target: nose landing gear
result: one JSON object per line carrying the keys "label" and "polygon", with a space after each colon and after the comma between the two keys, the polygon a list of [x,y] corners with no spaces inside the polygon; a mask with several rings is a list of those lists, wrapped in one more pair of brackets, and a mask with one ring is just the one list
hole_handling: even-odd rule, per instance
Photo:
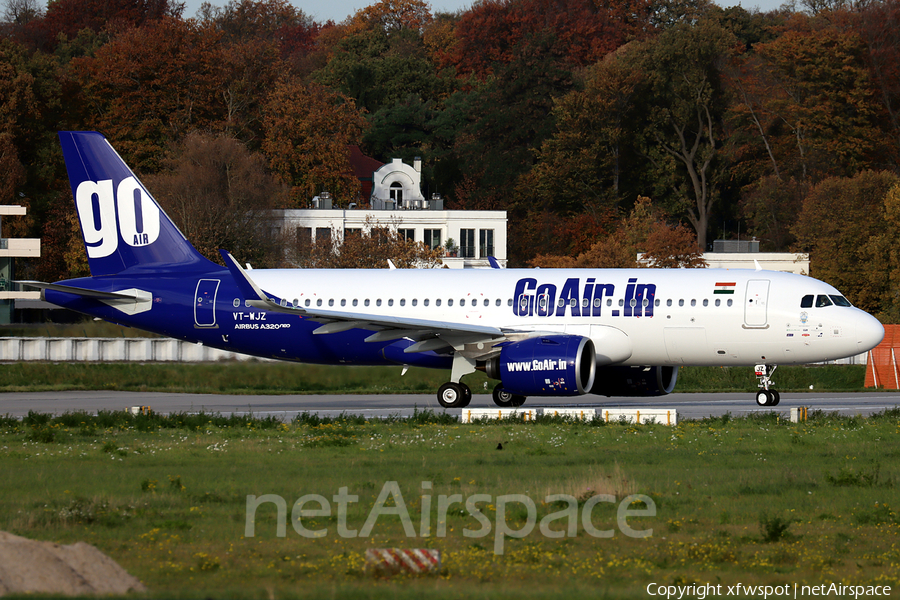
{"label": "nose landing gear", "polygon": [[755,366],[755,374],[758,380],[758,387],[763,388],[756,393],[756,401],[759,406],[777,406],[780,401],[780,395],[778,391],[770,388],[773,384],[770,377],[777,367],[777,365],[771,365],[761,364]]}

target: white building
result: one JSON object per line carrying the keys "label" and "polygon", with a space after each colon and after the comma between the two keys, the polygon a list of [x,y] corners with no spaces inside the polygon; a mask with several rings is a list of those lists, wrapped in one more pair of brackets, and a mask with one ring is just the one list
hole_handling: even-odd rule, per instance
{"label": "white building", "polygon": [[395,227],[400,234],[411,240],[425,243],[429,248],[445,247],[444,264],[451,268],[489,268],[488,256],[493,256],[502,267],[507,263],[507,211],[482,211],[436,210],[425,208],[420,210],[411,209],[379,210],[341,209],[274,210],[276,220],[285,234],[295,234],[300,242],[310,242],[334,235],[342,237],[347,234],[362,233],[373,224]]}
{"label": "white building", "polygon": [[416,210],[426,208],[426,202],[421,190],[421,159],[416,157],[413,166],[406,165],[400,158],[393,159],[391,163],[385,164],[373,173],[373,185],[370,200],[371,207],[375,210],[390,210],[400,208]]}
{"label": "white building", "polygon": [[507,211],[479,211],[443,210],[443,201],[437,193],[427,200],[423,195],[421,178],[422,164],[420,158],[415,158],[412,166],[396,158],[386,165],[363,155],[357,147],[351,147],[351,162],[365,194],[370,188],[369,199],[370,209],[358,209],[354,203],[346,210],[333,208],[333,201],[327,192],[313,198],[312,209],[273,210],[275,224],[286,237],[295,235],[301,245],[334,235],[342,239],[346,234],[365,233],[374,225],[396,228],[401,235],[413,241],[420,242],[431,248],[444,247],[443,263],[450,268],[490,268],[488,257],[494,257],[501,266],[507,266]]}
{"label": "white building", "polygon": [[12,282],[15,278],[14,258],[35,258],[40,257],[40,238],[2,238],[2,217],[7,216],[24,216],[27,210],[24,206],[16,205],[0,205],[0,324],[7,324],[11,322],[12,316],[13,300],[17,307],[21,301],[38,301],[40,297],[40,291],[22,291],[16,290]]}
{"label": "white building", "polygon": [[755,240],[715,240],[713,246],[714,252],[703,253],[703,258],[707,263],[709,268],[742,269],[755,269],[757,263],[765,270],[779,271],[805,275],[809,275],[810,271],[809,255],[805,253],[785,253],[759,252],[759,241]]}

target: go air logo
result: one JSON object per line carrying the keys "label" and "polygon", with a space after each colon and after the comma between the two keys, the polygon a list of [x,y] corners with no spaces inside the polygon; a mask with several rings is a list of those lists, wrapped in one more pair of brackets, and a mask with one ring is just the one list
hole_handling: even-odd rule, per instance
{"label": "go air logo", "polygon": [[120,239],[130,246],[137,247],[151,245],[160,235],[160,209],[133,176],[122,180],[114,191],[113,180],[85,181],[79,184],[76,191],[76,205],[79,215],[89,258],[104,258],[116,252]]}

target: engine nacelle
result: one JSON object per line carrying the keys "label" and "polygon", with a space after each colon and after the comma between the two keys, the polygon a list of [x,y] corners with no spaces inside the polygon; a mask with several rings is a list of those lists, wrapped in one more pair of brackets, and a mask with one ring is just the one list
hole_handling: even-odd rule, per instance
{"label": "engine nacelle", "polygon": [[596,355],[593,343],[589,338],[572,335],[552,335],[526,339],[503,347],[499,356],[488,361],[484,368],[489,377],[501,380],[504,389],[513,394],[525,396],[568,396],[585,394],[594,384],[596,369]]}
{"label": "engine nacelle", "polygon": [[590,393],[607,396],[659,396],[671,393],[675,386],[679,367],[667,366],[639,367],[619,366],[598,368],[594,384],[590,390]]}

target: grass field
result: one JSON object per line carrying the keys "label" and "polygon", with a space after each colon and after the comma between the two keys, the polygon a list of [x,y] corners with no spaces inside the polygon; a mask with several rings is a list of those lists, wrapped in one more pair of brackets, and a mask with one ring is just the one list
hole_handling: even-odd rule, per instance
{"label": "grass field", "polygon": [[[30,362],[3,364],[0,368],[0,392],[71,390],[75,389],[240,394],[367,393],[434,393],[447,380],[449,373],[443,370],[411,369],[401,377],[401,367],[359,367],[310,365],[275,362],[248,361],[192,364],[166,363],[52,363]],[[816,391],[864,391],[865,367],[860,365],[780,366],[773,377],[780,391],[809,391],[812,385]],[[754,392],[757,387],[752,367],[687,367],[680,370],[676,392]],[[464,379],[475,393],[484,393],[497,383],[478,371]]]}
{"label": "grass field", "polygon": [[[292,423],[211,415],[131,416],[123,413],[77,414],[0,420],[0,529],[29,537],[67,543],[82,539],[101,548],[147,585],[153,598],[395,598],[564,598],[577,597],[648,598],[647,585],[710,584],[727,586],[853,584],[900,586],[900,516],[896,491],[900,472],[900,410],[865,419],[814,414],[805,424],[790,424],[772,415],[684,422],[673,428],[660,425],[590,424],[551,419],[528,423],[459,424],[425,412],[407,421],[322,420],[307,416]],[[426,577],[377,577],[364,569],[364,551],[371,547],[437,548],[443,554],[440,572]],[[407,537],[399,516],[378,515],[368,537],[341,537],[341,527],[359,532],[376,506],[399,512],[395,493],[379,506],[378,501],[393,481],[410,516],[414,537]],[[503,554],[496,553],[498,527],[520,530],[529,522],[527,504],[501,498],[512,493],[532,499],[538,522],[556,514],[545,533],[537,527],[522,539],[502,536]],[[276,504],[261,504],[256,512],[254,537],[246,536],[248,495],[283,497],[288,511],[285,536],[278,537]],[[484,526],[463,503],[451,504],[440,536],[439,498],[455,495],[471,500],[492,528],[483,537],[467,537],[464,531],[484,533]],[[331,503],[331,513],[293,519],[290,507],[307,494],[318,494]],[[628,537],[617,521],[617,503],[635,493],[648,497],[624,507],[638,512],[626,522],[634,530],[653,530],[647,538]],[[358,501],[346,503],[346,525],[339,522],[336,494],[358,495]],[[555,494],[574,497],[576,520],[558,516],[570,504],[546,498]],[[294,524],[326,533],[313,539],[297,533]],[[586,511],[598,493],[616,497]],[[612,538],[593,537],[587,528],[612,531]]]}

